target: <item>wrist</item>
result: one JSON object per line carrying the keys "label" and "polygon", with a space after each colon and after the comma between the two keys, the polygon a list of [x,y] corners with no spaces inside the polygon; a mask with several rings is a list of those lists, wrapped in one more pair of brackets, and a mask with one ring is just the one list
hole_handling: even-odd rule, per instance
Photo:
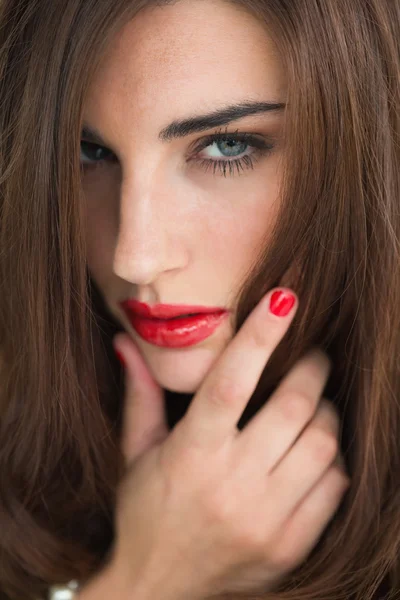
{"label": "wrist", "polygon": [[146,573],[142,572],[140,573],[132,567],[128,570],[128,565],[113,559],[108,566],[104,574],[107,580],[107,589],[113,593],[108,598],[112,598],[124,600],[201,600],[202,596],[194,594],[192,590],[175,576],[170,569],[159,568],[163,566],[158,560],[158,568],[155,566],[146,569]]}
{"label": "wrist", "polygon": [[108,564],[90,578],[80,585],[79,592],[75,600],[110,600],[110,598],[115,598],[115,600],[133,600],[134,594],[129,588],[128,582],[122,576],[115,564]]}

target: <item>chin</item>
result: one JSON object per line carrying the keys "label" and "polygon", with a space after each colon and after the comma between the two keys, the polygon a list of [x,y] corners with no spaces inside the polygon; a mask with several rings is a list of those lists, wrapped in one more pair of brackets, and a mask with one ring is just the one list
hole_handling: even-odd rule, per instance
{"label": "chin", "polygon": [[216,351],[208,348],[196,348],[182,350],[163,350],[160,356],[154,356],[144,355],[149,369],[157,383],[162,387],[172,392],[185,393],[195,393],[200,387],[219,355]]}
{"label": "chin", "polygon": [[139,348],[150,372],[157,383],[163,388],[172,392],[191,394],[196,393],[202,383],[229,342],[229,336],[219,335],[209,339],[198,345],[186,348],[176,349],[169,349],[156,347],[135,336],[135,341]]}
{"label": "chin", "polygon": [[175,377],[168,378],[168,377],[163,380],[159,380],[158,382],[161,387],[166,390],[172,392],[184,394],[195,394],[199,388],[202,380],[191,380],[189,379],[182,382],[177,382]]}

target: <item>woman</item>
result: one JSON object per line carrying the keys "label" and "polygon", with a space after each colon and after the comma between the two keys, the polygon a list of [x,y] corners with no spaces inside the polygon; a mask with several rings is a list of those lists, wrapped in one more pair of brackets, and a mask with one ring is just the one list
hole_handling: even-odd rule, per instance
{"label": "woman", "polygon": [[[47,598],[49,587],[75,580],[82,584],[82,600],[92,597],[194,597],[375,600],[400,591],[400,478],[399,263],[400,4],[389,0],[259,0],[180,2],[73,0],[4,0],[0,6],[1,132],[1,298],[2,382],[0,413],[0,590],[6,600]],[[313,396],[313,406],[291,418],[302,435],[287,442],[290,457],[316,422],[340,442],[326,453],[301,505],[308,508],[308,519],[274,546],[269,538],[269,569],[238,570],[233,556],[226,559],[223,583],[202,587],[207,566],[226,556],[214,542],[212,525],[193,538],[194,507],[178,503],[170,538],[160,535],[165,552],[144,571],[159,581],[131,592],[151,535],[160,530],[154,505],[160,497],[155,465],[162,459],[176,491],[217,473],[221,452],[195,463],[192,448],[222,428],[226,414],[249,445],[258,431],[258,455],[242,444],[237,460],[250,455],[239,486],[239,463],[229,462],[240,500],[247,494],[249,521],[268,520],[281,503],[258,502],[251,486],[264,485],[262,461],[274,443],[282,444],[284,425],[272,427],[272,407],[282,403],[282,388],[296,373],[295,397]],[[295,293],[291,313],[282,317],[267,316],[267,303],[282,286]],[[154,305],[169,303],[186,315],[211,306],[212,316],[167,322],[176,313],[154,313]],[[187,530],[189,543],[176,565],[176,539]],[[304,478],[312,466],[297,455],[296,477]],[[134,490],[147,490],[143,501],[134,509]],[[192,551],[201,538],[203,553],[194,564]],[[113,350],[122,354],[128,367],[125,377]],[[168,423],[161,419],[164,396]],[[231,400],[241,386],[240,402]],[[234,510],[247,508],[241,500]]]}

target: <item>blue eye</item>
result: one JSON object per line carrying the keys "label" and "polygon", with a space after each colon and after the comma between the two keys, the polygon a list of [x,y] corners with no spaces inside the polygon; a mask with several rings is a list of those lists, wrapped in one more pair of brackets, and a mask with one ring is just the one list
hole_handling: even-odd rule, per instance
{"label": "blue eye", "polygon": [[[193,162],[199,165],[201,169],[207,172],[211,169],[215,176],[217,169],[226,178],[227,172],[232,176],[248,169],[254,169],[254,164],[273,150],[274,146],[268,143],[262,136],[248,133],[223,133],[219,132],[203,138],[191,153],[188,162]],[[91,170],[107,163],[117,163],[118,159],[112,151],[105,147],[81,139],[81,166],[85,169]],[[198,156],[209,147],[209,154],[205,156]]]}
{"label": "blue eye", "polygon": [[[224,132],[210,135],[203,139],[195,149],[195,156],[189,160],[195,161],[206,172],[212,169],[214,175],[217,169],[226,178],[228,170],[230,176],[235,175],[235,168],[237,174],[248,169],[254,169],[254,165],[259,159],[273,150],[273,145],[267,143],[265,139],[258,135],[246,133],[230,133]],[[198,153],[211,146],[212,153],[208,155],[208,158],[198,158]],[[247,151],[248,148],[252,148],[251,152]],[[218,156],[219,152],[223,156]]]}

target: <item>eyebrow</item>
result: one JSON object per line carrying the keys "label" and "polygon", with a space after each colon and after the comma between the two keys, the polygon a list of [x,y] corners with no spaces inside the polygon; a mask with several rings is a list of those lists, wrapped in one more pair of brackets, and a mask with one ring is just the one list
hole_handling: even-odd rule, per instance
{"label": "eyebrow", "polygon": [[[249,101],[238,103],[224,107],[213,112],[181,120],[176,120],[161,130],[158,137],[162,142],[167,142],[177,138],[182,138],[194,133],[204,131],[217,126],[225,125],[248,116],[268,112],[274,112],[279,114],[286,107],[285,103],[277,102],[270,102]],[[110,146],[94,127],[83,124],[81,136],[89,142],[110,148]]]}
{"label": "eyebrow", "polygon": [[175,121],[163,129],[159,134],[160,141],[169,141],[174,138],[180,138],[196,132],[200,132],[214,127],[224,125],[250,115],[258,114],[268,112],[277,112],[282,111],[285,106],[285,103],[269,102],[255,102],[253,101],[234,104],[220,109],[214,112],[179,121]]}

